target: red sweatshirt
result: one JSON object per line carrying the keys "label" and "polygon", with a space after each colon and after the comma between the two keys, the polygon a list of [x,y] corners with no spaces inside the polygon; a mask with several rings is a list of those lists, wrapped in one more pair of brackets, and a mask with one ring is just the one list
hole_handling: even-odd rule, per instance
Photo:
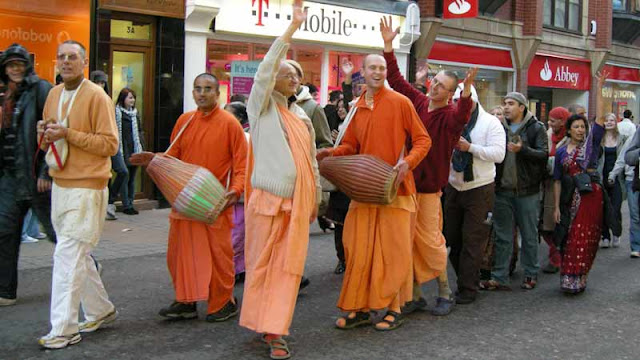
{"label": "red sweatshirt", "polygon": [[436,193],[447,185],[450,167],[450,163],[453,150],[457,143],[464,127],[469,119],[473,102],[470,96],[466,98],[462,97],[458,102],[429,112],[429,98],[404,79],[398,67],[396,58],[393,52],[387,53],[382,53],[387,62],[388,72],[387,81],[393,89],[409,98],[413,104],[432,141],[432,147],[427,155],[413,171],[416,187],[418,193]]}

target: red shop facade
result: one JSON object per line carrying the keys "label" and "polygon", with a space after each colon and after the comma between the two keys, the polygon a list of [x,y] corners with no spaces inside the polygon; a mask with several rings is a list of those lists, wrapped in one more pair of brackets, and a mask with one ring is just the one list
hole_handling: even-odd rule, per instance
{"label": "red shop facade", "polygon": [[591,87],[591,65],[589,59],[576,58],[537,53],[533,59],[528,71],[528,90],[529,108],[539,120],[546,123],[548,119],[548,113],[553,107],[562,106],[567,107],[572,104],[579,104],[588,109],[589,97],[589,91]]}
{"label": "red shop facade", "polygon": [[475,83],[480,102],[485,109],[489,110],[493,107],[501,104],[504,96],[515,88],[515,73],[513,56],[510,48],[493,46],[485,46],[469,42],[437,38],[429,53],[427,60],[418,60],[418,69],[427,61],[429,65],[429,77],[434,76],[439,70],[455,70],[462,81],[468,68],[478,67],[479,71]]}
{"label": "red shop facade", "polygon": [[603,96],[605,111],[614,113],[621,120],[626,109],[630,110],[635,117],[634,121],[637,125],[640,111],[640,67],[635,67],[611,63],[607,63],[604,68],[609,75],[603,89]]}

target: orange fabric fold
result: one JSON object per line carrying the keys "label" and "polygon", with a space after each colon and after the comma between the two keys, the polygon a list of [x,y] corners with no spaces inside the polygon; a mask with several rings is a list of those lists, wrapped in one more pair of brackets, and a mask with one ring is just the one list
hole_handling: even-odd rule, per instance
{"label": "orange fabric fold", "polygon": [[246,275],[240,325],[260,333],[288,335],[293,315],[301,277],[306,259],[309,236],[309,219],[315,205],[315,182],[311,158],[309,128],[284,106],[278,106],[282,122],[284,126],[297,172],[294,195],[292,199],[284,199],[260,189],[251,189],[250,181],[254,163],[253,148],[249,146],[249,152],[246,188],[245,225],[245,253]]}
{"label": "orange fabric fold", "polygon": [[352,202],[345,221],[343,240],[347,264],[340,295],[337,306],[344,311],[361,311],[367,309],[380,309],[388,307],[397,308],[402,305],[399,301],[401,291],[410,277],[411,269],[411,238],[413,213],[415,212],[415,196],[400,196],[391,204],[387,206]]}
{"label": "orange fabric fold", "polygon": [[447,256],[446,241],[442,233],[443,219],[442,214],[441,193],[433,193],[427,194],[417,193],[417,208],[415,226],[415,230],[413,240],[413,271],[414,281],[420,284],[429,281],[438,277],[442,272],[446,271],[447,263]]}

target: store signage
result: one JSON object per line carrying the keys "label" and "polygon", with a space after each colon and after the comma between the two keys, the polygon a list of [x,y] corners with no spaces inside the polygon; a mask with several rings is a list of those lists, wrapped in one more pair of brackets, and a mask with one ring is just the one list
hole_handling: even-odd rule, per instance
{"label": "store signage", "polygon": [[135,13],[169,17],[185,19],[185,0],[99,0],[99,8],[130,13]]}
{"label": "store signage", "polygon": [[[379,49],[383,47],[383,42],[380,36],[379,29],[380,17],[390,15],[377,12],[337,6],[309,1],[305,1],[304,6],[307,13],[307,18],[294,35],[294,39],[299,39],[313,42]],[[293,0],[210,0],[208,4],[220,8],[219,12],[215,19],[215,33],[228,33],[266,37],[276,37],[281,35],[291,22]],[[392,19],[394,27],[403,25],[405,18],[393,14]],[[399,46],[399,36],[394,42],[394,49]]]}
{"label": "store signage", "polygon": [[498,68],[503,68],[506,70],[512,70],[513,66],[511,52],[507,50],[460,44],[442,41],[436,41],[433,46],[428,56],[428,60],[436,60],[463,64],[491,66]]}
{"label": "store signage", "polygon": [[529,68],[528,77],[528,85],[539,87],[572,89],[577,90],[589,90],[591,77],[590,74],[590,66],[589,62],[585,61],[555,57],[548,56],[536,55]]}
{"label": "store signage", "polygon": [[447,19],[450,18],[474,18],[478,16],[478,0],[445,0],[444,3],[443,14],[443,18]]}
{"label": "store signage", "polygon": [[628,82],[640,83],[640,68],[632,68],[612,65],[606,64],[603,70],[609,73],[607,80],[614,80]]}
{"label": "store signage", "polygon": [[248,96],[250,93],[254,81],[254,77],[257,71],[260,61],[231,61],[231,74],[230,72],[231,79],[231,94],[240,94]]}

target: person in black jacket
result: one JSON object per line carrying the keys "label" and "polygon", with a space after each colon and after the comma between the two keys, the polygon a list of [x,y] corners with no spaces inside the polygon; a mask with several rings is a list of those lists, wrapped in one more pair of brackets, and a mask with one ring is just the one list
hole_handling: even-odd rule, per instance
{"label": "person in black jacket", "polygon": [[524,270],[524,279],[521,285],[522,289],[533,289],[536,285],[539,268],[538,253],[538,224],[541,184],[545,177],[548,154],[548,140],[545,127],[527,108],[527,100],[523,94],[516,92],[511,92],[504,97],[504,110],[505,120],[503,124],[507,133],[507,152],[504,161],[496,168],[496,195],[493,216],[493,221],[495,232],[495,258],[490,280],[482,283],[481,288],[488,290],[505,289],[509,288],[509,262],[512,252],[514,233],[514,227],[519,230],[522,238],[521,263]]}
{"label": "person in black jacket", "polygon": [[2,105],[2,119],[0,133],[0,306],[15,305],[17,293],[17,269],[22,226],[27,212],[31,207],[42,224],[49,239],[55,242],[55,234],[50,218],[51,209],[50,196],[51,182],[43,153],[39,151],[36,127],[37,121],[41,120],[45,102],[52,85],[46,81],[41,79],[35,74],[28,51],[20,45],[12,44],[4,52],[0,60],[0,80],[8,86]]}

